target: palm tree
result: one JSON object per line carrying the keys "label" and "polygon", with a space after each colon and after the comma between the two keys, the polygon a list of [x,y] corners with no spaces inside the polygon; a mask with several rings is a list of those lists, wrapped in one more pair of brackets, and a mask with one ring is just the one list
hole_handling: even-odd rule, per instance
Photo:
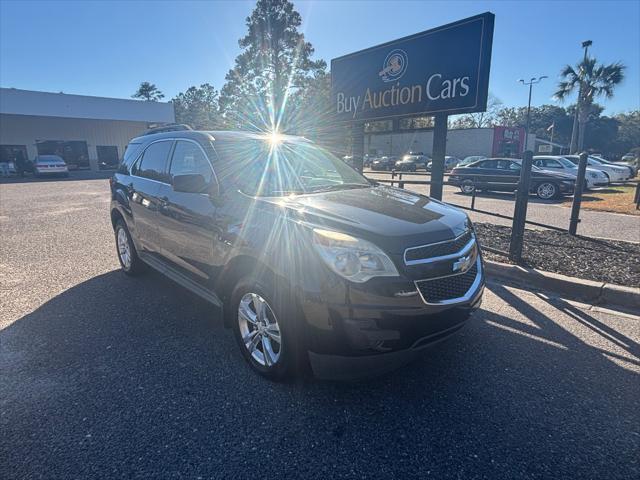
{"label": "palm tree", "polygon": [[553,96],[561,102],[577,89],[582,97],[578,99],[578,121],[579,125],[578,148],[581,152],[584,145],[585,128],[592,110],[595,98],[602,96],[609,98],[613,97],[614,88],[623,81],[625,66],[619,62],[607,65],[598,64],[595,58],[584,57],[585,59],[574,67],[570,65],[564,67],[560,75],[562,79],[558,85],[558,89]]}

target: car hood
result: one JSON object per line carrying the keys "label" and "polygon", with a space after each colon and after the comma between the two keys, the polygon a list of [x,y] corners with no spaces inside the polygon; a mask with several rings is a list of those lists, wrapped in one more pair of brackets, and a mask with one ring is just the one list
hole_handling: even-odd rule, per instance
{"label": "car hood", "polygon": [[455,238],[466,230],[468,219],[466,214],[458,209],[418,194],[401,189],[385,186],[373,186],[371,187],[286,197],[278,197],[258,198],[258,200],[286,210],[293,219],[324,228],[337,230],[371,241],[389,253],[401,253],[408,247],[443,241]]}

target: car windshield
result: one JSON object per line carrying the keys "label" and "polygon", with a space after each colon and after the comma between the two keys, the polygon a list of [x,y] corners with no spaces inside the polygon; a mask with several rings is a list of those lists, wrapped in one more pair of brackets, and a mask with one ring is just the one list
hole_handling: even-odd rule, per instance
{"label": "car windshield", "polygon": [[214,147],[220,160],[217,171],[222,183],[231,182],[244,193],[257,196],[279,196],[358,188],[365,188],[372,185],[369,181],[341,160],[319,146],[303,141],[287,141],[275,142],[259,139],[253,139],[245,141],[216,141]]}
{"label": "car windshield", "polygon": [[558,157],[557,160],[564,166],[570,168],[577,168],[575,164],[568,159],[563,157]]}
{"label": "car windshield", "polygon": [[45,155],[37,157],[37,161],[39,163],[62,163],[63,161],[64,160],[60,157],[55,155]]}

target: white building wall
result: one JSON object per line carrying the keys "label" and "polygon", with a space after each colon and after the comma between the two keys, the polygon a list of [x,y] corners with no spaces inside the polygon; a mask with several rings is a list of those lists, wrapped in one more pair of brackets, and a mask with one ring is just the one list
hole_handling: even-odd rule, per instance
{"label": "white building wall", "polygon": [[[366,134],[365,139],[365,151],[389,155],[400,155],[410,151],[419,151],[428,155],[432,155],[433,131],[426,130],[423,131],[399,132],[391,134]],[[447,154],[461,158],[473,155],[481,155],[490,156],[492,152],[493,140],[493,129],[488,128],[484,129],[471,129],[449,130],[447,134]]]}
{"label": "white building wall", "polygon": [[44,116],[108,120],[119,120],[139,122],[171,123],[175,121],[174,108],[173,103],[163,102],[153,102],[136,100],[99,97],[23,90],[10,88],[0,88],[0,114],[15,114],[35,116]]}
{"label": "white building wall", "polygon": [[63,118],[0,114],[0,145],[26,145],[29,160],[32,160],[37,155],[36,142],[48,140],[71,141],[83,141],[87,143],[90,164],[93,170],[97,168],[97,154],[96,145],[118,146],[118,154],[121,158],[130,139],[143,133],[149,127],[147,122]]}

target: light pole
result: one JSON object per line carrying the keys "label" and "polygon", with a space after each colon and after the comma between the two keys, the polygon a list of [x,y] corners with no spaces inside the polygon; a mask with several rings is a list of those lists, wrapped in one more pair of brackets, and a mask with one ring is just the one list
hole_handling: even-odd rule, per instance
{"label": "light pole", "polygon": [[518,80],[524,85],[529,85],[529,91],[527,113],[527,117],[525,135],[525,142],[524,149],[526,152],[528,145],[528,137],[530,126],[530,112],[532,93],[532,89],[533,85],[538,83],[544,79],[549,78],[546,76],[541,76],[537,78],[536,77],[532,77],[529,82],[526,82],[522,79]]}

